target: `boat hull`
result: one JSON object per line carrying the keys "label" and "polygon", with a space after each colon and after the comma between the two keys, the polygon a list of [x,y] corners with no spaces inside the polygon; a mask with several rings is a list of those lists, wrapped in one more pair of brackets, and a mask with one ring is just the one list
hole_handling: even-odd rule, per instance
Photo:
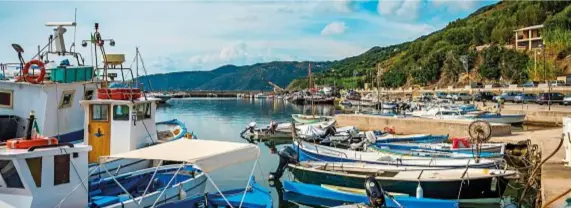
{"label": "boat hull", "polygon": [[377,152],[363,152],[346,150],[302,142],[303,145],[298,147],[298,141],[295,141],[292,145],[293,148],[298,154],[299,161],[317,161],[340,162],[362,162],[366,163],[387,165],[406,166],[431,167],[448,168],[483,167],[481,168],[494,167],[497,165],[497,161],[489,159],[482,159],[477,163],[472,159],[467,158],[463,159],[433,158],[411,157],[406,157],[404,156],[396,158],[389,155]]}
{"label": "boat hull", "polygon": [[[334,205],[335,202],[342,203],[336,206],[349,202],[350,203],[369,203],[369,199],[366,195],[362,194],[349,193],[335,190],[331,190],[318,185],[300,183],[289,181],[284,181],[283,186],[286,193],[294,193],[314,198],[315,200],[313,205],[318,205],[322,201],[328,201],[329,206]],[[403,207],[418,207],[429,208],[433,207],[435,208],[458,207],[458,201],[454,200],[439,200],[422,198],[418,199],[414,197],[406,196],[394,196],[394,199]],[[401,207],[387,197],[385,197],[385,207]],[[307,203],[313,203],[309,200],[303,200]],[[361,188],[365,185],[364,184],[361,184]]]}
{"label": "boat hull", "polygon": [[[377,180],[382,186],[385,191],[406,194],[414,197],[419,183],[423,189],[424,197],[428,198],[443,199],[457,199],[460,192],[460,199],[495,198],[502,196],[509,181],[502,178],[493,179],[493,177],[472,179],[465,178],[465,181],[460,180],[418,181],[390,180],[377,177]],[[294,176],[296,180],[304,183],[315,184],[323,184],[362,189],[367,175],[346,174],[332,171],[321,171],[317,172],[311,169],[301,167],[301,166],[290,165],[289,170]],[[495,184],[495,191],[491,188]]]}
{"label": "boat hull", "polygon": [[300,114],[292,114],[292,117],[296,122],[305,124],[309,124],[325,121],[332,119],[328,116],[308,116]]}

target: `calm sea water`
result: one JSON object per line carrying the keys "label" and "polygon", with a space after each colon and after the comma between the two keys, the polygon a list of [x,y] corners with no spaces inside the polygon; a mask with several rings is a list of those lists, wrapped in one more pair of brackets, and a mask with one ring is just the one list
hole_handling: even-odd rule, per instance
{"label": "calm sea water", "polygon": [[[198,139],[227,141],[245,143],[250,142],[241,138],[240,134],[250,122],[255,122],[260,126],[266,126],[270,121],[287,122],[292,122],[291,114],[300,113],[312,114],[311,106],[300,106],[276,100],[246,100],[233,98],[223,99],[189,98],[191,99],[175,99],[169,100],[168,104],[157,109],[157,121],[176,118],[184,122],[189,130],[194,132]],[[257,166],[254,170],[256,181],[271,190],[275,207],[293,207],[297,205],[286,202],[280,202],[279,195],[274,187],[270,185],[267,179],[270,171],[274,171],[278,164],[278,156],[272,153],[283,145],[289,144],[292,140],[283,140],[271,142],[255,141],[261,151]],[[253,161],[230,166],[215,171],[209,174],[220,189],[244,188],[255,162]],[[334,110],[334,106],[315,106],[315,115],[329,115]],[[217,191],[210,183],[207,191]],[[272,152],[273,145],[277,146]],[[282,179],[287,178],[286,173]]]}

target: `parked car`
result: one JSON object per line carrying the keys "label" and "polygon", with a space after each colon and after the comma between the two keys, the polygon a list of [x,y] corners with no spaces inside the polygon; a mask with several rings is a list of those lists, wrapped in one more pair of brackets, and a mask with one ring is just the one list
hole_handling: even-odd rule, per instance
{"label": "parked car", "polygon": [[489,101],[493,100],[493,97],[497,95],[492,92],[478,92],[473,95],[475,100],[477,101],[481,101],[485,100]]}
{"label": "parked car", "polygon": [[571,94],[567,94],[564,98],[562,103],[563,105],[567,105],[571,104]]}
{"label": "parked car", "polygon": [[450,100],[454,99],[454,96],[458,94],[456,93],[448,93],[446,97],[446,99],[450,99]]}
{"label": "parked car", "polygon": [[440,99],[446,99],[448,94],[444,92],[438,92],[435,94],[435,98]]}
{"label": "parked car", "polygon": [[523,87],[537,87],[539,83],[540,82],[534,81],[529,81],[521,85]]}
{"label": "parked car", "polygon": [[472,100],[473,96],[467,93],[458,93],[454,95],[453,95],[452,99],[459,101],[463,101]]}
{"label": "parked car", "polygon": [[430,100],[434,98],[434,94],[429,92],[427,93],[422,93],[419,98],[421,100]]}
{"label": "parked car", "polygon": [[565,86],[565,82],[561,80],[554,80],[550,81],[550,86]]}
{"label": "parked car", "polygon": [[522,94],[515,96],[514,101],[516,103],[524,103],[535,102],[537,98],[538,97],[534,94],[530,93],[522,93]]}
{"label": "parked car", "polygon": [[496,96],[492,99],[495,101],[497,101],[500,97],[502,100],[502,102],[506,102],[509,101],[514,102],[515,95],[516,96],[521,94],[521,92],[505,92],[498,96]]}
{"label": "parked car", "polygon": [[471,88],[484,88],[484,85],[480,82],[474,82],[470,84]]}
{"label": "parked car", "polygon": [[562,104],[565,96],[561,93],[557,93],[555,92],[553,93],[541,93],[537,96],[536,103],[540,105],[547,104],[558,103]]}

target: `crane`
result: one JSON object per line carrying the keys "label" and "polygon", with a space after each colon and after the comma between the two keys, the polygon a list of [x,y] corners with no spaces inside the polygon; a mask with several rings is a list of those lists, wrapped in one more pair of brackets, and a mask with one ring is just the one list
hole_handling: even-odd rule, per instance
{"label": "crane", "polygon": [[267,81],[269,84],[270,85],[274,88],[274,92],[280,92],[285,91],[285,90],[274,83],[270,81]]}

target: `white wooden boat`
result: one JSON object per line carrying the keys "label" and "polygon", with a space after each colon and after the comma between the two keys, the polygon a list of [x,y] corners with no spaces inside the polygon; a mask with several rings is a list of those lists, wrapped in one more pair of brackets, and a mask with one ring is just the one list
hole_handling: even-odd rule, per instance
{"label": "white wooden boat", "polygon": [[296,122],[305,124],[318,123],[316,122],[328,121],[334,119],[330,116],[311,115],[297,114],[292,114],[292,117]]}
{"label": "white wooden boat", "polygon": [[445,168],[477,167],[495,167],[500,161],[485,158],[479,159],[477,163],[473,158],[454,159],[450,158],[432,158],[412,156],[395,156],[384,152],[368,151],[356,151],[332,147],[296,140],[292,146],[294,148],[299,150],[299,160],[304,161],[308,160],[315,161],[346,162],[362,162],[376,164],[404,166],[440,167]]}

